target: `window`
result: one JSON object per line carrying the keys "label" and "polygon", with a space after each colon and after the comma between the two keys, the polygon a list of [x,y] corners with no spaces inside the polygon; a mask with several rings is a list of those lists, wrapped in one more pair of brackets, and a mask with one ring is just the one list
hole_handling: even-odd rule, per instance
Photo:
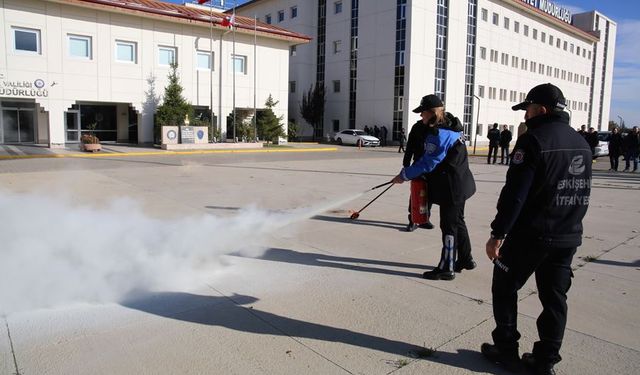
{"label": "window", "polygon": [[520,23],[516,21],[514,21],[514,32],[519,33]]}
{"label": "window", "polygon": [[530,71],[535,73],[536,69],[537,63],[533,61],[531,61],[530,66]]}
{"label": "window", "polygon": [[283,21],[284,21],[285,17],[285,15],[284,10],[279,10],[277,14],[278,22],[279,23]]}
{"label": "window", "polygon": [[342,12],[342,1],[338,1],[334,2],[334,13],[337,14]]}
{"label": "window", "polygon": [[514,68],[518,68],[519,64],[519,58],[516,56],[512,56],[512,67]]}
{"label": "window", "polygon": [[552,47],[553,46],[554,38],[552,35],[549,35],[549,43]]}
{"label": "window", "polygon": [[586,48],[583,48],[582,52],[582,56],[583,58],[586,57]]}
{"label": "window", "polygon": [[333,127],[333,131],[336,132],[338,132],[340,128],[340,121],[338,120],[332,120]]}
{"label": "window", "polygon": [[68,38],[69,56],[76,58],[85,59],[91,60],[92,56],[91,37],[87,36],[73,35],[69,34]]}
{"label": "window", "polygon": [[120,62],[137,63],[137,43],[133,42],[121,41],[116,40],[115,49],[116,61]]}
{"label": "window", "polygon": [[528,25],[524,25],[523,33],[526,37],[527,36],[529,35],[529,27]]}
{"label": "window", "polygon": [[547,66],[547,76],[551,77],[552,75],[553,68],[551,66]]}
{"label": "window", "polygon": [[490,87],[489,90],[489,99],[495,99],[496,97],[496,88],[492,87]]}
{"label": "window", "polygon": [[176,58],[176,48],[174,47],[164,47],[160,46],[158,50],[159,52],[159,65],[164,66],[168,66],[174,63],[176,63],[177,59]]}
{"label": "window", "polygon": [[485,92],[485,87],[481,85],[479,85],[478,88],[478,96],[482,98],[484,98]]}
{"label": "window", "polygon": [[498,51],[492,49],[490,52],[490,61],[493,62],[497,62],[498,60]]}
{"label": "window", "polygon": [[546,34],[545,32],[541,32],[541,41],[542,43],[546,43]]}
{"label": "window", "polygon": [[232,55],[232,62],[234,70],[235,73],[242,74],[246,74],[247,72],[246,68],[247,66],[247,58],[246,56],[236,55]]}
{"label": "window", "polygon": [[544,64],[540,63],[538,66],[538,73],[540,74],[544,74],[545,66]]}
{"label": "window", "polygon": [[290,56],[296,56],[297,52],[297,46],[295,45],[291,46],[290,47]]}
{"label": "window", "polygon": [[271,14],[267,14],[266,16],[265,14],[265,23],[270,24],[272,23],[272,18]]}
{"label": "window", "polygon": [[333,42],[334,55],[340,52],[341,52],[341,40],[337,40]]}
{"label": "window", "polygon": [[568,42],[566,41],[565,40],[563,44],[563,48],[566,52],[568,46]]}
{"label": "window", "polygon": [[481,12],[482,21],[485,21],[485,23],[488,19],[488,13],[487,9],[483,8],[482,7]]}
{"label": "window", "polygon": [[508,30],[510,26],[510,19],[506,17],[504,17],[504,28]]}
{"label": "window", "polygon": [[591,51],[589,51],[588,54],[588,59],[591,60]]}
{"label": "window", "polygon": [[528,60],[526,59],[522,59],[521,62],[521,69],[524,70],[528,70]]}
{"label": "window", "polygon": [[560,48],[561,44],[561,42],[560,38],[557,38],[556,41],[556,47],[559,48]]}
{"label": "window", "polygon": [[554,78],[559,78],[560,73],[560,69],[558,68],[554,68]]}
{"label": "window", "polygon": [[570,45],[570,53],[573,53],[574,51],[574,45],[572,42]]}
{"label": "window", "polygon": [[501,56],[501,64],[504,65],[508,65],[509,57],[509,55],[505,53],[502,53]]}
{"label": "window", "polygon": [[534,28],[532,31],[532,36],[534,40],[538,40],[537,39],[538,30]]}
{"label": "window", "polygon": [[197,51],[196,62],[197,60],[197,69],[206,70],[213,70],[213,64],[212,66],[213,58],[213,53],[208,51]]}
{"label": "window", "polygon": [[12,28],[14,40],[14,51],[28,52],[38,54],[40,54],[41,50],[40,41],[40,30],[33,29],[19,28]]}
{"label": "window", "polygon": [[295,93],[296,91],[296,81],[289,81],[289,92],[291,93]]}
{"label": "window", "polygon": [[336,93],[340,92],[341,90],[341,81],[339,80],[333,80],[333,92]]}
{"label": "window", "polygon": [[480,47],[480,55],[481,59],[482,59],[486,60],[486,47]]}
{"label": "window", "polygon": [[290,8],[290,18],[292,19],[297,17],[297,6],[294,6]]}
{"label": "window", "polygon": [[576,52],[579,57],[581,51],[581,47],[579,46],[577,46],[577,51]]}
{"label": "window", "polygon": [[517,92],[514,90],[510,90],[510,101],[512,102],[516,102],[517,98]]}
{"label": "window", "polygon": [[507,94],[507,90],[505,89],[500,89],[500,94],[499,92],[500,98],[498,98],[502,101],[506,101]]}
{"label": "window", "polygon": [[493,16],[492,20],[493,24],[497,26],[498,24],[499,26],[499,15],[497,13],[493,13]]}

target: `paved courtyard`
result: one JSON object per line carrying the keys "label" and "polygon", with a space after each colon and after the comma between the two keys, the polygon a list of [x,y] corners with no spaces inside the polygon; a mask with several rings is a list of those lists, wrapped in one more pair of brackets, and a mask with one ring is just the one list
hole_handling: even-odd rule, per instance
{"label": "paved courtyard", "polygon": [[[419,276],[437,263],[440,253],[440,231],[421,229],[405,234],[409,184],[395,186],[352,221],[348,210],[359,209],[377,194],[363,191],[393,178],[402,162],[395,148],[358,150],[352,147],[338,147],[336,151],[185,155],[113,155],[97,158],[56,158],[0,160],[0,203],[11,209],[0,210],[0,262],[22,256],[8,275],[0,275],[0,291],[14,303],[0,307],[0,374],[437,374],[504,373],[481,357],[479,346],[489,340],[493,324],[490,288],[492,265],[483,252],[507,167],[485,164],[481,156],[471,160],[479,192],[467,202],[466,217],[478,268],[458,274],[454,281],[427,281]],[[569,295],[569,319],[558,374],[637,374],[640,362],[640,175],[607,173],[604,159],[595,164],[591,205],[585,221],[584,243],[573,262],[575,276]],[[541,307],[531,280],[520,293],[519,318],[522,351],[529,351],[537,337],[535,321]],[[439,221],[437,207],[432,220]]]}

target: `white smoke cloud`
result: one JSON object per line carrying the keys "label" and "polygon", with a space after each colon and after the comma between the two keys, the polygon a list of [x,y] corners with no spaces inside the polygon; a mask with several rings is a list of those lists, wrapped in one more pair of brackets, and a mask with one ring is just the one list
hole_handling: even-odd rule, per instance
{"label": "white smoke cloud", "polygon": [[258,256],[266,249],[265,244],[267,235],[291,223],[308,218],[356,198],[361,194],[324,205],[277,213],[251,208],[242,209],[234,217],[219,217],[211,215],[192,216],[175,219],[158,219],[146,215],[138,204],[129,199],[121,199],[102,209],[73,205],[68,200],[43,195],[0,192],[0,315],[79,302],[116,302],[132,290],[189,290],[199,287],[223,266],[221,255],[237,252]]}

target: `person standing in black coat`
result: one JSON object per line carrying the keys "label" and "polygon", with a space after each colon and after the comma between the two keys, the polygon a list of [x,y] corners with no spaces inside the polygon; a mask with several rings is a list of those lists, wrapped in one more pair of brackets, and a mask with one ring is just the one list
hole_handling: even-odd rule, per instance
{"label": "person standing in black coat", "polygon": [[498,128],[498,124],[494,122],[493,128],[488,131],[487,137],[489,140],[489,151],[487,157],[487,164],[491,164],[491,157],[493,154],[493,164],[496,164],[497,155],[500,139],[500,131]]}
{"label": "person standing in black coat", "polygon": [[625,152],[626,159],[625,168],[624,172],[630,172],[630,163],[633,162],[633,172],[638,171],[638,158],[640,150],[640,133],[638,127],[634,126],[624,139],[623,143]]}
{"label": "person standing in black coat", "polygon": [[[424,124],[422,120],[418,120],[412,127],[410,131],[403,159],[403,167],[409,167],[414,162],[420,159],[424,154],[425,141],[428,130],[428,126]],[[409,211],[408,218],[409,222],[406,228],[406,232],[411,232],[417,229],[418,225],[412,222],[411,215],[411,200],[410,198],[408,211]],[[419,226],[422,228],[429,229],[433,229],[433,225],[430,221]],[[431,214],[432,203],[428,198],[427,213],[429,217]]]}
{"label": "person standing in black coat", "polygon": [[407,142],[407,138],[403,127],[400,128],[399,137],[399,146],[398,153],[405,152],[405,143]]}
{"label": "person standing in black coat", "polygon": [[619,165],[619,158],[622,154],[622,144],[623,140],[618,128],[619,127],[614,127],[608,141],[608,148],[611,168],[608,170],[617,172]]}
{"label": "person standing in black coat", "polygon": [[[509,149],[510,143],[512,139],[512,133],[508,130],[508,126],[504,125],[501,133],[500,134],[500,139],[499,143],[501,150],[501,164],[509,164]],[[504,162],[506,158],[506,163]]]}
{"label": "person standing in black coat", "polygon": [[[512,107],[513,110],[526,110],[525,117],[528,130],[517,139],[504,186],[499,197],[496,216],[491,225],[491,235],[486,244],[486,255],[494,263],[492,289],[493,315],[497,326],[492,332],[493,344],[483,343],[480,350],[486,358],[513,371],[519,370],[522,363],[532,368],[536,374],[555,374],[554,365],[561,360],[560,351],[567,320],[567,295],[573,274],[571,267],[572,259],[582,242],[583,227],[582,222],[589,205],[592,176],[591,150],[585,140],[569,126],[569,114],[564,111],[566,101],[561,90],[552,84],[541,84],[530,90],[524,102]],[[519,357],[519,333],[517,328],[518,310],[518,292],[534,272],[542,311],[537,320],[539,340],[534,343],[532,352]]]}
{"label": "person standing in black coat", "polygon": [[598,134],[598,132],[592,127],[591,126],[586,134],[585,139],[591,149],[593,157],[593,160],[597,159],[596,158],[595,151],[596,145],[597,147],[599,143]]}

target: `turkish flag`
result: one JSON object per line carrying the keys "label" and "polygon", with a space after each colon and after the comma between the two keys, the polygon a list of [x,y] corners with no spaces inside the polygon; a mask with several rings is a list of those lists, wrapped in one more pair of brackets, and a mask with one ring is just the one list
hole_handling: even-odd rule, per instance
{"label": "turkish flag", "polygon": [[209,2],[209,0],[198,0],[198,4],[201,4],[199,5],[203,4],[207,2]]}
{"label": "turkish flag", "polygon": [[235,17],[233,14],[230,18],[229,16],[223,18],[222,23],[221,21],[221,26],[229,27],[234,26],[235,22]]}

